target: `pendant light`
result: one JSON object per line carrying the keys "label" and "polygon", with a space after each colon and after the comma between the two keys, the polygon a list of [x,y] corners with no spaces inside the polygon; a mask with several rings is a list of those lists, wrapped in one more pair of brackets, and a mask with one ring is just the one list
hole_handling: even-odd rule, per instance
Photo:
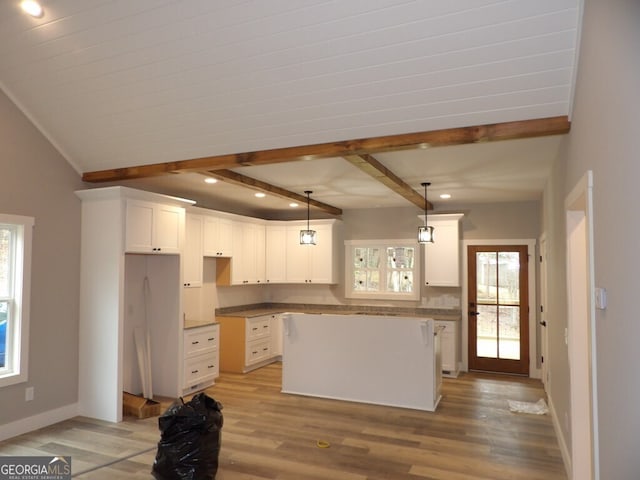
{"label": "pendant light", "polygon": [[427,187],[431,184],[428,182],[424,182],[420,184],[424,187],[424,226],[420,226],[418,230],[418,243],[424,244],[429,243],[434,243],[434,229],[432,226],[428,226],[427,221],[427,209],[428,205],[427,196]]}
{"label": "pendant light", "polygon": [[307,230],[300,230],[300,245],[316,245],[316,230],[311,230],[309,225],[310,219],[310,214],[309,205],[310,199],[309,195],[314,192],[308,190],[304,192],[307,196]]}

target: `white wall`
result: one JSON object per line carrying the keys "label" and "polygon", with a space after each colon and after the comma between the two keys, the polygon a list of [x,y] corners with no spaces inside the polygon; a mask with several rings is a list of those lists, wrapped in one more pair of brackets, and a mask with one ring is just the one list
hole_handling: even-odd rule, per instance
{"label": "white wall", "polygon": [[[6,96],[0,90],[0,159],[1,167],[0,212],[36,217],[33,244],[29,361],[29,379],[27,383],[0,388],[0,426],[76,403],[78,384],[78,332],[80,237],[80,201],[73,192],[83,186],[79,176]],[[34,401],[25,402],[25,386],[34,386]]]}
{"label": "white wall", "polygon": [[637,250],[640,227],[636,210],[640,197],[638,182],[640,175],[640,136],[637,129],[640,124],[640,2],[633,0],[585,0],[584,19],[572,126],[548,193],[545,211],[545,228],[553,232],[554,273],[551,278],[550,291],[553,296],[553,314],[556,325],[550,332],[552,378],[551,393],[560,417],[568,408],[568,374],[566,352],[560,331],[565,323],[566,302],[563,265],[566,257],[564,246],[563,204],[564,198],[587,170],[592,170],[594,178],[594,224],[595,284],[608,290],[608,308],[597,312],[597,360],[601,479],[637,479],[640,474],[640,456],[637,452],[640,441],[640,380],[636,372],[636,366],[640,326],[637,301],[640,260]]}

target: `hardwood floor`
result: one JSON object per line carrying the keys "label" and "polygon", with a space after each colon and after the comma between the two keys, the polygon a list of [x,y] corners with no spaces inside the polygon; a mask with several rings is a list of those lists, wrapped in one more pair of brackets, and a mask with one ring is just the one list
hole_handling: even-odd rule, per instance
{"label": "hardwood floor", "polygon": [[[224,423],[217,480],[273,479],[278,480],[399,480],[418,479],[467,480],[475,479],[498,480],[566,480],[566,475],[549,415],[518,414],[509,412],[507,399],[534,402],[545,395],[540,382],[524,378],[463,373],[458,379],[444,379],[443,398],[436,413],[290,395],[280,393],[281,365],[273,364],[246,375],[224,373],[207,393],[223,404]],[[74,477],[84,479],[149,479],[160,435],[157,426],[158,417],[141,420],[128,417],[120,424],[77,418],[0,443],[0,455],[71,455]],[[318,448],[317,441],[328,441],[329,448]]]}

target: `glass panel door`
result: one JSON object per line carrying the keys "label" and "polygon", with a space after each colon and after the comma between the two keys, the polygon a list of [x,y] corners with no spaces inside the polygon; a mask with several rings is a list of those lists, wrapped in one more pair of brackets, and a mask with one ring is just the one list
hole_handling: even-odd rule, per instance
{"label": "glass panel door", "polygon": [[526,246],[470,246],[469,251],[469,368],[473,369],[511,373],[528,373],[528,299],[527,270],[528,258]]}

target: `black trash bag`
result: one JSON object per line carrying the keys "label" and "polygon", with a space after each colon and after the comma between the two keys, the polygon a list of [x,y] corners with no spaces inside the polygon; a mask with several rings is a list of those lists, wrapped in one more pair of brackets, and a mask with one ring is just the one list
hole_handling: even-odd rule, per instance
{"label": "black trash bag", "polygon": [[151,472],[155,480],[214,480],[217,472],[221,438],[221,431],[223,423],[222,405],[202,392],[194,396],[191,401],[184,403],[182,399],[171,406],[159,418],[159,427],[161,434],[156,457]]}

